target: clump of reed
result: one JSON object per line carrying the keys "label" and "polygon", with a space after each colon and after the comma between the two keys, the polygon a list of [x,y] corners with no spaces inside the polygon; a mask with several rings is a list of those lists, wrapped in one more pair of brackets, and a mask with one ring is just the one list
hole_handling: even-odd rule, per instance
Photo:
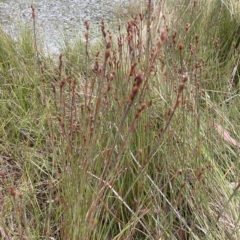
{"label": "clump of reed", "polygon": [[[217,6],[203,1],[179,1],[176,6],[159,1],[148,0],[144,9],[119,26],[116,31],[108,29],[103,18],[100,25],[101,37],[97,43],[91,41],[91,22],[85,21],[85,39],[72,47],[67,46],[59,56],[57,67],[52,61],[41,55],[41,50],[36,39],[35,10],[32,5],[33,29],[31,51],[33,55],[29,57],[21,51],[22,64],[17,61],[16,53],[20,50],[11,49],[16,43],[3,42],[2,46],[9,46],[7,51],[0,50],[1,67],[0,72],[5,80],[3,87],[4,94],[0,95],[4,111],[0,114],[3,120],[1,150],[3,169],[0,173],[1,182],[0,199],[2,217],[0,230],[2,238],[10,238],[100,239],[239,239],[239,227],[238,197],[239,183],[239,134],[238,120],[239,111],[238,84],[230,81],[234,69],[238,69],[238,37],[234,28],[229,38],[221,34],[223,17],[220,13],[210,40],[204,32],[208,30],[206,23]],[[14,92],[11,106],[6,101]],[[1,33],[0,45],[7,35]],[[23,80],[15,82],[21,76]],[[22,117],[18,127],[16,123]],[[11,148],[14,154],[9,154]]]}

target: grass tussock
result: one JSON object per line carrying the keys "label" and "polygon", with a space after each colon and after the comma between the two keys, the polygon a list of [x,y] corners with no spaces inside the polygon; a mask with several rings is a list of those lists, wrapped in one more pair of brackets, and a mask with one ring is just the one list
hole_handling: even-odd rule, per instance
{"label": "grass tussock", "polygon": [[108,28],[103,19],[100,24],[101,37],[92,41],[91,22],[84,21],[86,31],[83,39],[70,44],[66,41],[57,60],[44,56],[38,41],[35,23],[35,10],[32,6],[33,30],[23,30],[20,36],[14,40],[0,29],[0,101],[1,107],[0,120],[0,239],[116,239],[175,239],[179,240],[202,239],[240,239],[239,208],[240,169],[239,80],[240,63],[239,56],[239,5],[233,1],[187,1],[181,0],[168,2],[148,0],[139,13],[131,12],[125,18],[121,16],[121,25]]}

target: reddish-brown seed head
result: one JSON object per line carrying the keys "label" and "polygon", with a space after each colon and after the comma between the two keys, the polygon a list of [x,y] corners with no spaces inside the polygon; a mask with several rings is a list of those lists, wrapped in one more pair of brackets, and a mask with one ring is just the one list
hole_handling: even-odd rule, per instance
{"label": "reddish-brown seed head", "polygon": [[109,49],[111,46],[111,41],[109,41],[111,40],[107,41],[106,45],[106,49]]}
{"label": "reddish-brown seed head", "polygon": [[140,86],[143,81],[143,77],[141,71],[139,71],[137,75],[135,77],[134,81],[136,85],[136,86],[140,87]]}
{"label": "reddish-brown seed head", "polygon": [[167,35],[166,32],[162,31],[161,32],[160,37],[161,41],[165,41],[167,39]]}
{"label": "reddish-brown seed head", "polygon": [[179,44],[179,50],[182,51],[184,47],[183,43],[181,41]]}
{"label": "reddish-brown seed head", "polygon": [[110,56],[110,50],[108,48],[105,52],[105,61],[107,61],[107,60]]}

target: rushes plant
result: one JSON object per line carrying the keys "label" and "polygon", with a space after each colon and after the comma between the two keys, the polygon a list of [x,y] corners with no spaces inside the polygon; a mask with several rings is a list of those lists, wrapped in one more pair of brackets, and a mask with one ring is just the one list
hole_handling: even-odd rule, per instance
{"label": "rushes plant", "polygon": [[[43,56],[39,59],[41,49],[36,40],[35,10],[32,5],[34,27],[31,46],[28,38],[23,37],[20,45],[1,31],[0,45],[1,101],[1,157],[1,171],[0,208],[2,217],[0,231],[2,238],[33,239],[177,239],[239,239],[239,213],[238,209],[239,171],[239,109],[238,84],[229,86],[229,78],[235,68],[234,81],[238,76],[238,50],[237,20],[234,29],[230,29],[233,20],[224,4],[214,5],[214,1],[177,1],[176,5],[168,5],[161,1],[148,0],[142,12],[121,23],[117,31],[108,29],[103,19],[100,26],[102,35],[96,44],[91,41],[90,23],[85,21],[86,30],[84,39],[72,45],[66,43],[56,63]],[[208,22],[217,7],[221,8],[218,21],[214,21],[212,32],[208,30]],[[223,38],[226,31],[230,37]]]}
{"label": "rushes plant", "polygon": [[[106,31],[103,20],[101,26],[105,45],[105,49],[102,53],[102,65],[99,61],[102,52],[97,53],[93,68],[94,73],[90,82],[89,99],[86,103],[86,86],[85,89],[85,104],[81,107],[83,116],[90,116],[86,121],[86,125],[82,131],[84,143],[81,152],[86,156],[79,154],[73,163],[79,164],[78,158],[85,162],[88,167],[82,174],[88,178],[92,176],[94,180],[91,185],[93,195],[88,197],[88,205],[84,214],[86,223],[82,224],[80,213],[74,216],[76,209],[69,208],[70,212],[69,218],[73,216],[73,237],[83,236],[87,239],[102,239],[106,238],[115,239],[137,238],[152,239],[159,237],[183,239],[203,237],[208,232],[202,231],[197,226],[195,230],[192,226],[197,221],[202,226],[201,217],[197,220],[193,216],[193,212],[197,205],[201,206],[203,212],[212,200],[206,197],[202,198],[201,192],[207,191],[203,179],[211,175],[212,167],[202,153],[206,140],[201,134],[201,111],[203,102],[201,84],[204,72],[205,62],[199,49],[199,37],[196,35],[188,40],[192,44],[192,48],[188,49],[188,42],[180,36],[174,49],[174,36],[171,44],[167,25],[161,30],[154,29],[151,13],[151,1],[149,1],[145,18],[146,27],[143,27],[143,19],[141,14],[128,22],[126,36],[121,33],[118,37],[118,46],[114,49],[112,33]],[[165,104],[157,107],[159,113],[154,112],[153,103],[154,96],[149,90],[153,90],[160,95]],[[156,115],[160,114],[161,120],[157,125],[146,117],[152,114]],[[88,184],[77,179],[75,184],[81,184],[83,192],[87,192]],[[188,201],[189,194],[198,195],[201,200]],[[153,213],[165,212],[162,222]],[[168,61],[173,54],[178,57],[176,62]],[[183,29],[187,35],[190,26],[186,24]],[[151,37],[154,31],[160,35],[155,39]],[[187,97],[182,91],[188,84]],[[148,33],[146,39],[142,38],[144,30]],[[70,195],[72,199],[77,189],[73,189]],[[189,132],[188,125],[195,129],[193,133]],[[172,54],[162,51],[165,46]],[[158,87],[153,87],[154,84],[163,88],[161,94]],[[184,123],[180,129],[173,127],[181,125],[180,121]],[[98,143],[92,150],[91,143]],[[178,112],[178,120],[172,117]],[[151,131],[146,131],[147,126],[151,126]],[[172,180],[179,187],[173,187]],[[85,137],[88,130],[89,139]],[[159,188],[156,182],[164,187]],[[210,229],[208,237],[213,233]],[[188,100],[191,107],[187,108]],[[85,108],[89,113],[84,114]],[[103,123],[110,124],[105,127]],[[78,208],[79,203],[73,207]],[[165,59],[160,56],[161,52]],[[208,229],[208,225],[203,226]],[[164,81],[160,80],[165,77]]]}

